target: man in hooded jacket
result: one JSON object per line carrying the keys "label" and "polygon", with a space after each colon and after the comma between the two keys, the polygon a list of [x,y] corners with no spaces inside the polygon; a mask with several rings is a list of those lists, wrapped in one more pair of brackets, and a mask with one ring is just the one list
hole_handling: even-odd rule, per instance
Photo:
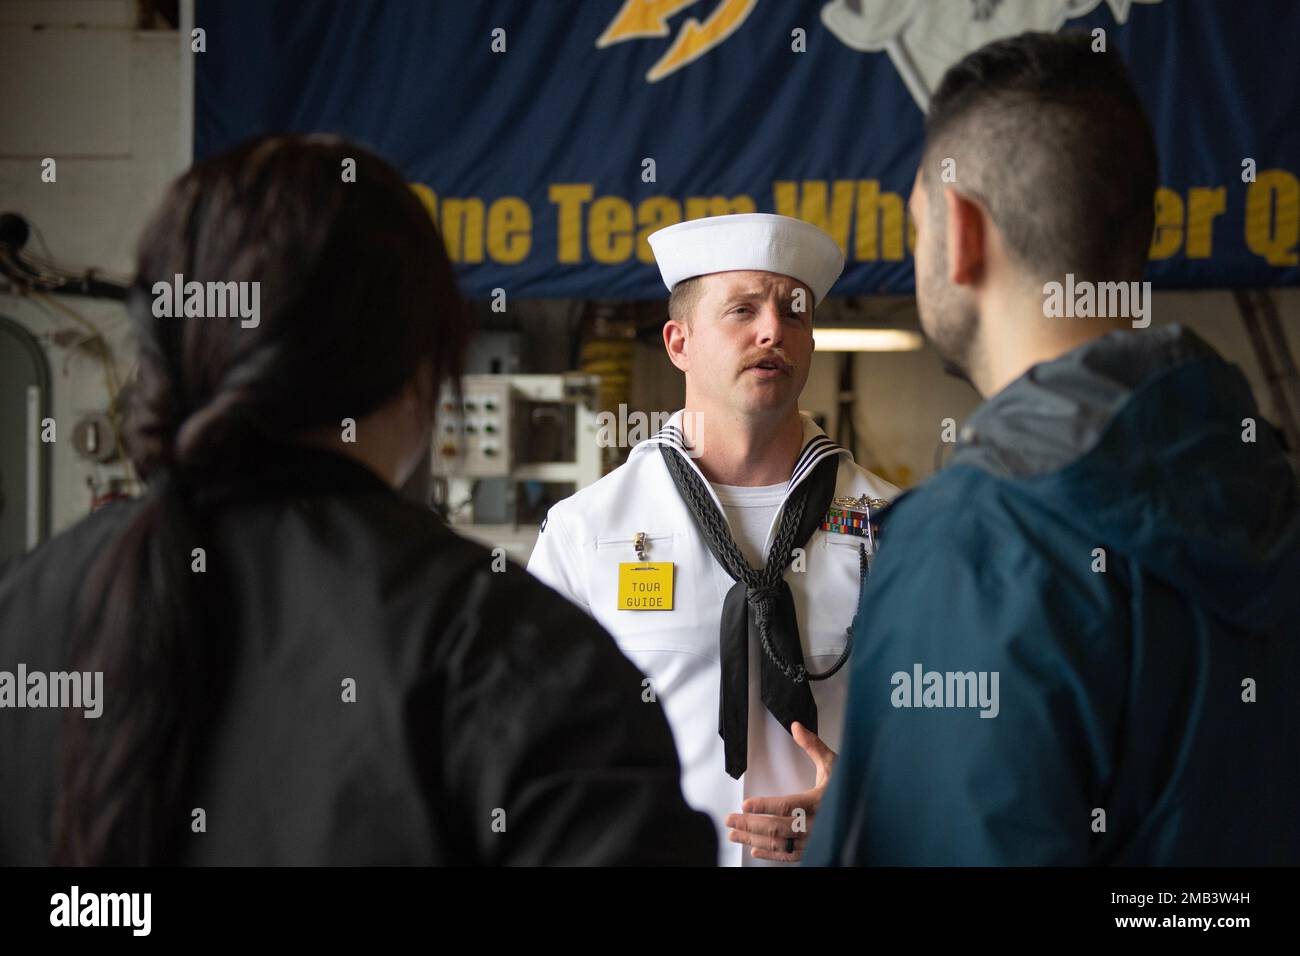
{"label": "man in hooded jacket", "polygon": [[[940,356],[988,399],[967,420],[946,469],[883,513],[879,554],[863,591],[842,749],[805,858],[812,865],[1153,865],[1295,864],[1300,862],[1300,624],[1300,517],[1296,475],[1241,372],[1179,323],[1150,327],[1149,287],[1139,283],[1152,230],[1157,156],[1141,106],[1116,55],[1092,52],[1086,37],[1027,34],[981,48],[951,69],[931,102],[926,145],[910,204],[917,227],[917,292],[922,324]],[[1124,315],[1096,314],[1111,282],[1122,283],[1131,305]],[[1069,311],[1058,310],[1062,290],[1074,290]]]}

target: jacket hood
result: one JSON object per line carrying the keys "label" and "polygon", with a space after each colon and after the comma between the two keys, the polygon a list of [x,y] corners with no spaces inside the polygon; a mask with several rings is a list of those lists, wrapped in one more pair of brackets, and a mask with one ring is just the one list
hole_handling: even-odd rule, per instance
{"label": "jacket hood", "polygon": [[963,428],[951,465],[969,465],[1013,482],[1013,493],[1026,495],[1066,523],[1082,529],[1110,553],[1117,552],[1219,616],[1251,632],[1295,631],[1300,620],[1300,492],[1276,430],[1259,413],[1245,376],[1190,330],[1176,324],[1145,331],[1119,331],[1088,343],[1053,361],[1037,365],[978,408]]}

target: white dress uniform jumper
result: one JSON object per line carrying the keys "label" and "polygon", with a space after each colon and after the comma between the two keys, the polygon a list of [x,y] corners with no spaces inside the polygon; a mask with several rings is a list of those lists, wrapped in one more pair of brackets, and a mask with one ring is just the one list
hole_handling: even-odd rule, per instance
{"label": "white dress uniform jumper", "polygon": [[550,509],[528,566],[531,572],[592,615],[612,634],[624,653],[650,680],[645,689],[664,706],[678,748],[686,800],[712,817],[720,837],[720,865],[759,865],[743,845],[729,842],[723,821],[748,797],[784,795],[812,789],[816,768],[786,729],[793,719],[814,730],[831,749],[838,751],[849,672],[834,670],[844,660],[870,539],[844,517],[844,500],[889,500],[898,490],[860,467],[810,419],[803,415],[804,441],[781,504],[766,535],[767,566],[755,570],[739,555],[721,503],[684,444],[680,411],[658,433],[635,447],[624,465]]}

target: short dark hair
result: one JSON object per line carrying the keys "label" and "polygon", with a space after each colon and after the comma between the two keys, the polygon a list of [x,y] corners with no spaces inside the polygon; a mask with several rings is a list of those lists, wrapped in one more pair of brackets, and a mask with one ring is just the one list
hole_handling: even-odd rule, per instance
{"label": "short dark hair", "polygon": [[942,161],[953,158],[957,189],[981,201],[1004,237],[1014,259],[1037,276],[1045,278],[1070,272],[1093,280],[1139,277],[1146,262],[1154,227],[1154,194],[1158,183],[1156,145],[1147,117],[1120,56],[1113,52],[1094,52],[1090,34],[1070,30],[1059,34],[1030,32],[988,44],[968,55],[948,70],[930,101],[922,163],[923,179],[934,215],[942,217]]}
{"label": "short dark hair", "polygon": [[668,303],[668,311],[670,319],[689,324],[695,307],[699,299],[701,290],[699,281],[701,277],[697,276],[682,281],[673,286]]}

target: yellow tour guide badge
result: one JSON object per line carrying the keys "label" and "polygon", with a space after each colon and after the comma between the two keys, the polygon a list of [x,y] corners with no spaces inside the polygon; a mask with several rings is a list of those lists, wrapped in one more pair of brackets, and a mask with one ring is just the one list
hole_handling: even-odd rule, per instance
{"label": "yellow tour guide badge", "polygon": [[646,534],[640,531],[632,541],[640,561],[619,563],[618,598],[617,610],[673,610],[674,566],[672,562],[653,562],[646,560]]}

